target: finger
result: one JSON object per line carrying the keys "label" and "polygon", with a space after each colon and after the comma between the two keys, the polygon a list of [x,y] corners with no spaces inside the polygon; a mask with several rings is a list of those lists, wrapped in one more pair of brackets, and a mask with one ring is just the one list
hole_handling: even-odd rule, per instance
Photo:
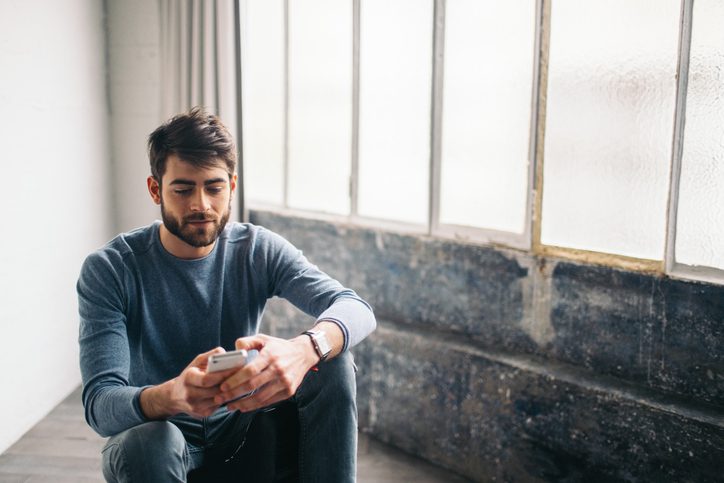
{"label": "finger", "polygon": [[209,356],[215,354],[226,353],[225,349],[222,347],[217,347],[211,350],[204,353],[197,355],[189,365],[195,367],[205,367],[207,363]]}
{"label": "finger", "polygon": [[221,392],[218,387],[205,388],[203,387],[189,386],[187,390],[187,400],[190,401],[204,401],[204,400],[213,402],[215,397]]}
{"label": "finger", "polygon": [[188,367],[183,374],[185,384],[189,386],[209,388],[218,386],[229,374],[229,372],[223,373],[222,372],[216,373],[208,373],[204,370],[198,367]]}
{"label": "finger", "polygon": [[197,403],[192,406],[190,412],[191,415],[197,417],[207,417],[214,413],[221,405],[215,403],[212,398],[212,400],[207,400],[202,403]]}
{"label": "finger", "polygon": [[289,394],[286,388],[280,385],[274,384],[268,384],[248,398],[244,398],[227,405],[228,410],[238,410],[242,412],[248,412],[266,407],[288,399],[294,394]]}
{"label": "finger", "polygon": [[203,387],[209,387],[218,386],[240,369],[238,368],[230,368],[222,371],[210,372],[203,371],[198,373],[194,373],[194,379],[197,383],[196,385]]}
{"label": "finger", "polygon": [[247,337],[240,338],[235,341],[235,346],[237,350],[241,349],[248,350],[260,350],[266,345],[267,337],[261,333],[256,335]]}
{"label": "finger", "polygon": [[[248,381],[268,371],[270,363],[269,359],[262,352],[260,355],[233,374],[221,383],[220,387],[222,391],[227,392],[235,388],[243,385],[248,386]],[[267,382],[273,378],[274,374],[270,373],[261,383],[248,387],[249,390],[254,389],[260,385]]]}
{"label": "finger", "polygon": [[222,405],[227,404],[227,405],[233,402],[238,400],[247,398],[254,394],[254,391],[244,391],[240,390],[232,396],[228,396],[218,395],[214,398],[214,404]]}
{"label": "finger", "polygon": [[255,378],[256,383],[251,380],[247,381],[239,385],[232,387],[225,391],[221,391],[215,398],[215,402],[221,403],[233,400],[241,397],[250,393],[262,385],[272,380],[272,377],[266,375],[266,373],[262,373],[259,377]]}

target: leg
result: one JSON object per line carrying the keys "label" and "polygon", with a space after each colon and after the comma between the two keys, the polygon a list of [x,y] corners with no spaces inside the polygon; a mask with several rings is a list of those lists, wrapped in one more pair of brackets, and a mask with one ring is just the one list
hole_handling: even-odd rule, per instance
{"label": "leg", "polygon": [[[237,443],[207,450],[204,460],[204,466],[197,471],[189,473],[189,481],[207,481],[217,483],[237,483],[241,481],[257,483],[299,482],[298,469],[299,435],[298,413],[296,403],[290,399],[274,406],[272,411],[258,411],[253,414],[253,420],[249,418],[249,426],[238,432]],[[199,473],[203,473],[205,479],[194,480]]]}
{"label": "leg", "polygon": [[163,421],[155,421],[136,426],[110,438],[103,450],[103,474],[107,481],[120,483],[135,482],[185,482],[189,463],[185,440],[181,431],[171,423]]}
{"label": "leg", "polygon": [[298,405],[300,432],[300,474],[302,482],[354,482],[356,477],[357,432],[356,384],[354,363],[351,354],[345,353],[329,361],[320,364],[318,372],[310,371],[294,397]]}

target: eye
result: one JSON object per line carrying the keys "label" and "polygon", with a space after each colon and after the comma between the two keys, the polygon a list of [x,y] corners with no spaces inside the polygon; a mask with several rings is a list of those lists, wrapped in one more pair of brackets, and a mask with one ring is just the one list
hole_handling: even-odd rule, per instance
{"label": "eye", "polygon": [[211,187],[207,187],[207,191],[212,194],[219,194],[223,192],[224,191],[224,187],[220,186],[209,186]]}
{"label": "eye", "polygon": [[175,188],[174,193],[181,196],[186,196],[190,194],[192,190],[189,188],[185,188],[183,189],[176,189]]}

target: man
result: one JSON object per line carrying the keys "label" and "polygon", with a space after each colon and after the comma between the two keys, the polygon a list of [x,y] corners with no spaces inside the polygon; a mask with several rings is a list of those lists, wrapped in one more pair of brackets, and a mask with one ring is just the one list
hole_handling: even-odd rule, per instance
{"label": "man", "polygon": [[[370,307],[349,289],[322,273],[285,239],[256,225],[228,222],[236,181],[236,148],[230,135],[219,119],[198,108],[167,121],[148,137],[151,174],[146,183],[152,200],[161,207],[162,221],[118,236],[86,259],[77,284],[80,316],[80,360],[86,421],[102,436],[111,436],[103,452],[103,471],[107,481],[185,481],[189,471],[211,465],[232,465],[248,447],[244,445],[246,432],[255,413],[287,399],[297,405],[299,424],[299,477],[300,481],[354,482],[356,458],[356,415],[354,366],[347,350],[365,338],[376,326]],[[312,330],[286,341],[257,332],[267,298],[281,296],[317,319]],[[258,355],[243,367],[214,373],[206,370],[209,356],[235,349],[258,351]],[[244,481],[244,468],[232,468],[239,481]]]}

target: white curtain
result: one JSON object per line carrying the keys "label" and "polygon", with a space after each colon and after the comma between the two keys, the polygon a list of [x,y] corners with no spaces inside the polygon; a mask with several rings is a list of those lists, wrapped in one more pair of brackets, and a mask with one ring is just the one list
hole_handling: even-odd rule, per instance
{"label": "white curtain", "polygon": [[161,93],[161,113],[164,120],[178,113],[186,111],[195,106],[201,106],[220,117],[234,135],[239,153],[237,198],[239,211],[242,219],[246,219],[243,194],[242,141],[240,115],[240,73],[238,49],[239,42],[237,1],[232,0],[159,0],[160,9]]}

